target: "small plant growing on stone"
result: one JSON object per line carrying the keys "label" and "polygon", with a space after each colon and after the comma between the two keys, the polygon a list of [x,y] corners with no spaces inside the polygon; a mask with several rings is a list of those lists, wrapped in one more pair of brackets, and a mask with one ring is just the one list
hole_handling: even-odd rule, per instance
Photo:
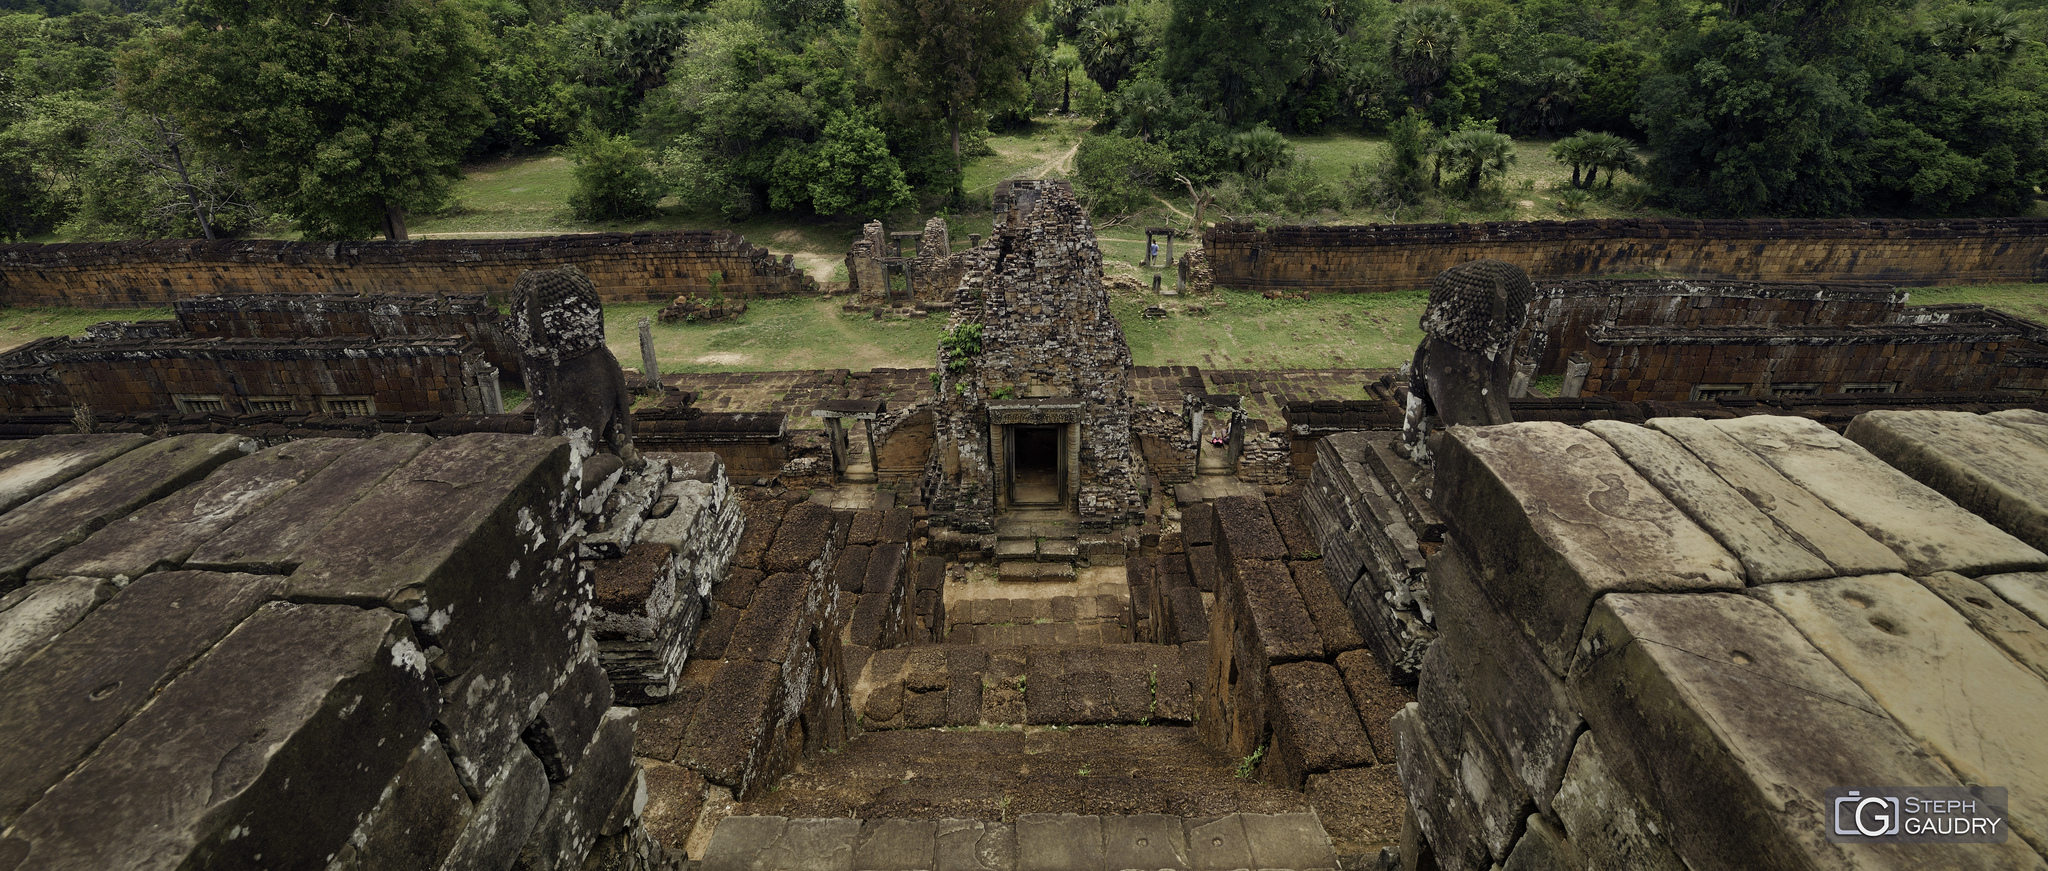
{"label": "small plant growing on stone", "polygon": [[97,420],[96,413],[89,403],[80,403],[74,410],[72,421],[76,432],[80,434],[90,434],[95,432],[97,427]]}
{"label": "small plant growing on stone", "polygon": [[710,286],[709,303],[712,308],[722,308],[725,301],[721,285],[723,276],[721,271],[713,271],[706,276]]}
{"label": "small plant growing on stone", "polygon": [[1077,771],[1077,775],[1083,777],[1091,776],[1092,771],[1092,766],[1088,764],[1083,764]]}
{"label": "small plant growing on stone", "polygon": [[1000,401],[1013,399],[1015,396],[1015,388],[1007,387],[998,388],[991,392],[991,398]]}
{"label": "small plant growing on stone", "polygon": [[946,332],[941,338],[941,346],[948,356],[947,371],[957,374],[965,370],[970,364],[970,358],[978,354],[981,350],[982,327],[978,324],[958,324]]}
{"label": "small plant growing on stone", "polygon": [[1267,746],[1262,744],[1251,754],[1240,760],[1236,767],[1235,776],[1242,780],[1249,779],[1266,752]]}

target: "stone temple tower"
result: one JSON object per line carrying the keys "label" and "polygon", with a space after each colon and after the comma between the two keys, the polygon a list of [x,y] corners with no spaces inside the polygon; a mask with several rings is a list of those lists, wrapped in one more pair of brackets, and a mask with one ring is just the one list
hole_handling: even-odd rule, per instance
{"label": "stone temple tower", "polygon": [[954,316],[939,352],[939,394],[935,417],[935,448],[925,473],[924,494],[934,520],[971,533],[989,530],[999,512],[1017,509],[1064,511],[1076,517],[1084,528],[1106,529],[1132,522],[1142,514],[1142,483],[1132,456],[1130,422],[1133,402],[1126,392],[1132,357],[1103,285],[1101,254],[1090,222],[1065,181],[1012,180],[997,185],[993,234],[979,248],[954,294]]}

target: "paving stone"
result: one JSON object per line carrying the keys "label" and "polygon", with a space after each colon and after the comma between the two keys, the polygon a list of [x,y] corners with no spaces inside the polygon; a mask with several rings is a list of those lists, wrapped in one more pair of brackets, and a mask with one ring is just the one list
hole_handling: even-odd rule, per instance
{"label": "paving stone", "polygon": [[1952,573],[1940,573],[1917,580],[1966,618],[1982,634],[2018,661],[2048,680],[2048,628],[2028,617],[1981,583]]}
{"label": "paving stone", "polygon": [[1288,564],[1305,608],[1315,624],[1326,655],[1333,656],[1346,651],[1362,648],[1365,643],[1350,614],[1324,572],[1322,560],[1299,560]]}
{"label": "paving stone", "polygon": [[174,571],[143,577],[89,614],[33,658],[0,675],[0,734],[10,735],[10,751],[0,755],[0,825],[12,821],[163,690],[173,679],[281,589],[279,577]]}
{"label": "paving stone", "polygon": [[1532,813],[1525,822],[1524,833],[1515,845],[1512,852],[1501,867],[1503,871],[1577,871],[1588,866],[1561,829],[1540,815]]}
{"label": "paving stone", "polygon": [[1750,583],[1756,584],[1834,576],[1834,567],[1801,545],[1745,497],[1672,437],[1658,431],[1619,421],[1590,421],[1584,428],[1606,440],[1616,452],[1742,562]]}
{"label": "paving stone", "polygon": [[1343,768],[1374,764],[1375,760],[1367,737],[1336,667],[1322,662],[1299,662],[1275,665],[1268,674],[1269,709],[1273,735],[1267,758],[1281,763],[1287,773],[1284,785],[1298,790],[1308,775]]}
{"label": "paving stone", "polygon": [[927,820],[886,819],[862,821],[854,843],[852,862],[852,871],[934,871],[936,864],[935,856],[938,822]]}
{"label": "paving stone", "polygon": [[1535,422],[1448,430],[1438,460],[1435,491],[1449,527],[1472,546],[1480,587],[1533,639],[1552,672],[1565,673],[1591,603],[1605,593],[1617,591],[1664,592],[1742,589],[1741,564],[1593,434],[1557,423]]}
{"label": "paving stone", "polygon": [[761,852],[758,867],[762,871],[852,871],[855,840],[860,832],[861,821],[853,819],[790,819],[777,840]]}
{"label": "paving stone", "polygon": [[729,816],[719,821],[701,860],[700,871],[770,871],[769,867],[759,861],[763,854],[780,841],[789,820],[779,816]]}
{"label": "paving stone", "polygon": [[1593,731],[1581,732],[1554,801],[1554,813],[1586,863],[1571,867],[1633,869],[1644,871],[1685,871],[1686,864],[1676,856],[1664,835],[1670,828],[1661,815],[1641,801],[1632,790],[1617,780],[1605,761]]}
{"label": "paving stone", "polygon": [[149,442],[148,437],[138,434],[58,434],[16,441],[0,447],[0,515],[91,469]]}
{"label": "paving stone", "polygon": [[1017,871],[1089,871],[1105,868],[1105,850],[1103,824],[1099,816],[1064,814],[1026,814],[1018,817],[1014,828],[1017,845]]}
{"label": "paving stone", "polygon": [[1239,871],[1256,868],[1250,850],[1249,839],[1240,815],[1232,814],[1222,817],[1185,819],[1183,823],[1187,834],[1189,866],[1195,871]]}
{"label": "paving stone", "polygon": [[1817,497],[1784,477],[1779,471],[1707,420],[1690,418],[1657,418],[1646,421],[1646,426],[1673,437],[1789,535],[1833,566],[1837,575],[1856,575],[1906,570],[1905,561]]}
{"label": "paving stone", "polygon": [[936,835],[935,871],[1014,871],[1016,864],[1016,845],[1012,826],[1006,823],[956,819],[938,820]]}
{"label": "paving stone", "polygon": [[1104,845],[1105,869],[1149,869],[1184,871],[1189,868],[1187,836],[1181,819],[1162,815],[1119,815],[1101,817]]}
{"label": "paving stone", "polygon": [[385,800],[378,805],[327,866],[332,871],[372,871],[399,868],[438,868],[448,858],[470,820],[473,807],[442,744],[431,734],[427,734],[387,789]]}
{"label": "paving stone", "polygon": [[[1928,589],[1898,574],[1759,587],[1752,594],[1776,607],[1808,639],[1881,704],[1910,736],[1938,751],[1962,780],[1985,785],[2048,783],[2048,743],[2041,740],[2040,724],[2048,721],[2048,686],[1974,631],[1966,619]],[[2034,844],[2048,844],[2048,796],[2037,790],[2020,790],[2010,795],[2010,829]]]}
{"label": "paving stone", "polygon": [[1218,560],[1233,562],[1244,560],[1283,560],[1288,556],[1285,545],[1266,508],[1264,500],[1245,496],[1231,496],[1215,501]]}
{"label": "paving stone", "polygon": [[7,835],[24,868],[72,868],[279,867],[324,867],[424,737],[438,694],[403,616],[342,606],[272,603],[260,609],[153,699],[150,706],[100,745],[94,755],[15,820]]}
{"label": "paving stone", "polygon": [[[1492,864],[1472,808],[1461,789],[1461,780],[1446,767],[1449,761],[1430,739],[1416,704],[1410,704],[1392,719],[1397,736],[1397,768],[1410,811],[1409,819],[1426,839],[1439,867],[1451,869],[1486,869]],[[1410,842],[1411,838],[1404,834],[1403,857],[1424,853]]]}
{"label": "paving stone", "polygon": [[2048,572],[1992,575],[1984,577],[1979,580],[2006,601],[2044,626],[2048,626]]}
{"label": "paving stone", "polygon": [[1864,413],[1853,420],[1843,434],[1880,459],[2039,550],[2048,549],[2048,446],[2017,429],[1975,414],[1925,410],[1878,410]]}
{"label": "paving stone", "polygon": [[1264,869],[1292,869],[1296,871],[1338,871],[1337,855],[1329,837],[1314,814],[1303,813],[1285,814],[1268,814],[1246,813],[1239,815],[1245,830],[1253,861],[1252,867]]}
{"label": "paving stone", "polygon": [[1072,561],[1080,556],[1077,541],[1064,539],[1040,541],[1038,548],[1038,558],[1047,561]]}
{"label": "paving stone", "polygon": [[854,512],[849,531],[848,540],[849,544],[872,545],[878,542],[884,512],[876,510],[862,510]]}
{"label": "paving stone", "polygon": [[610,824],[620,801],[634,799],[630,793],[639,782],[632,751],[637,710],[625,707],[613,707],[606,711],[586,753],[571,777],[552,787],[548,804],[521,852],[516,867],[522,871],[573,871],[582,867],[584,858],[600,836],[615,833]]}
{"label": "paving stone", "polygon": [[69,578],[26,586],[7,596],[0,612],[0,675],[43,649],[116,592],[116,587],[109,580],[90,578]]}
{"label": "paving stone", "polygon": [[1949,570],[1972,575],[1988,572],[2041,570],[2048,567],[2048,556],[1959,506],[1946,497],[1879,459],[1861,446],[1806,418],[1756,416],[1713,422],[1716,426],[1898,554],[1915,575]]}
{"label": "paving stone", "polygon": [[1552,672],[1527,638],[1478,586],[1460,539],[1452,537],[1430,561],[1430,575],[1440,643],[1433,645],[1448,679],[1457,685],[1466,698],[1480,702],[1469,716],[1507,756],[1508,768],[1544,813],[1550,812],[1550,797],[1555,793],[1583,722],[1561,676]]}
{"label": "paving stone", "polygon": [[436,441],[427,435],[389,433],[358,441],[346,453],[272,501],[266,510],[244,517],[222,533],[203,543],[186,562],[186,567],[285,574],[297,569],[299,548],[389,476]]}
{"label": "paving stone", "polygon": [[352,439],[322,438],[292,441],[225,464],[203,479],[109,524],[80,543],[36,566],[29,574],[32,579],[74,576],[138,578],[147,572],[178,567],[205,542],[241,518],[261,511],[268,503],[326,466],[356,444]]}
{"label": "paving stone", "polygon": [[0,592],[18,587],[30,568],[62,550],[85,540],[90,534],[112,522],[203,477],[222,464],[246,454],[254,443],[234,435],[187,435],[163,439],[126,452],[0,515]]}
{"label": "paving stone", "polygon": [[550,784],[540,760],[529,752],[512,757],[505,776],[475,804],[470,820],[441,866],[441,871],[500,871],[511,867],[547,806],[550,794]]}
{"label": "paving stone", "polygon": [[1587,624],[1584,654],[1569,683],[1617,778],[1669,821],[1669,838],[1677,854],[1695,866],[1717,857],[1740,856],[1753,867],[1926,867],[1930,861],[1955,862],[1957,867],[1987,867],[2009,861],[2025,848],[2017,840],[1981,851],[1942,853],[1937,860],[1916,845],[1837,845],[1826,842],[1823,788],[1843,784],[1959,785],[1875,701],[1771,607],[1750,597],[1721,594],[1611,594],[1600,600]]}

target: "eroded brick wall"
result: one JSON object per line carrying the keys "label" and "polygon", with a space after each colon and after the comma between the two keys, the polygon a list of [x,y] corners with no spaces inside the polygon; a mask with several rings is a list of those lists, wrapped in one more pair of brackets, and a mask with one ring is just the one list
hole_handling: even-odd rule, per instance
{"label": "eroded brick wall", "polygon": [[0,246],[0,301],[10,305],[115,308],[164,306],[181,299],[228,293],[323,293],[500,294],[509,292],[520,271],[573,265],[585,271],[605,302],[667,301],[679,295],[710,296],[713,272],[725,296],[776,298],[819,293],[817,282],[792,264],[790,256],[777,257],[727,230],[618,234],[597,234],[519,239],[337,242],[294,242],[271,240],[113,242]]}
{"label": "eroded brick wall", "polygon": [[1733,326],[1762,327],[1810,327],[1892,323],[1904,309],[1909,294],[1887,285],[1821,282],[1781,283],[1660,279],[1593,279],[1541,283],[1531,304],[1523,343],[1540,336],[1544,347],[1538,369],[1539,373],[1560,373],[1570,353],[1593,351],[1589,334],[1597,325],[1661,327],[1677,330]]}
{"label": "eroded brick wall", "polygon": [[1244,290],[1380,291],[1419,288],[1444,269],[1473,259],[1493,258],[1519,265],[1537,279],[1652,272],[1746,280],[1817,280],[1878,281],[1914,285],[2048,281],[2048,219],[1916,220],[1732,220],[1630,219],[1329,227],[1282,226],[1264,233],[1247,224],[1223,224],[1204,234],[1203,246],[1217,285]]}

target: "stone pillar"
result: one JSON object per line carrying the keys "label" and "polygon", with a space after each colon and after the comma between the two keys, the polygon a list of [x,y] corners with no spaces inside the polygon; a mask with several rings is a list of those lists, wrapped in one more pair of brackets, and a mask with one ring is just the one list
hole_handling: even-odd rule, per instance
{"label": "stone pillar", "polygon": [[1528,396],[1530,384],[1533,377],[1536,366],[1535,360],[1522,360],[1515,363],[1509,386],[1508,393],[1510,399],[1524,398]]}
{"label": "stone pillar", "polygon": [[503,414],[505,411],[499,372],[496,367],[487,365],[479,380],[484,402],[485,414]]}
{"label": "stone pillar", "polygon": [[1169,230],[1166,236],[1165,259],[1165,264],[1170,265],[1174,263],[1173,246],[1174,235],[1169,226]]}
{"label": "stone pillar", "polygon": [[1576,398],[1580,396],[1590,369],[1590,361],[1583,352],[1574,351],[1567,360],[1563,382],[1559,396]]}
{"label": "stone pillar", "polygon": [[660,377],[649,318],[643,317],[638,322],[640,347],[643,366],[643,375],[648,391],[659,395],[663,390]]}

